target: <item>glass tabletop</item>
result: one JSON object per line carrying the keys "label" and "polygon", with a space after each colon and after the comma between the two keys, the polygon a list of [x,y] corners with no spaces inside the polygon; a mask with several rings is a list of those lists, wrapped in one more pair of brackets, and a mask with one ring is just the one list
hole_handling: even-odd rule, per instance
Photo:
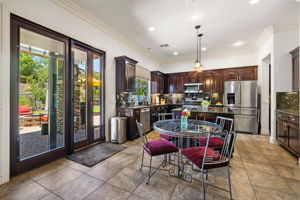
{"label": "glass tabletop", "polygon": [[181,137],[179,136],[190,137],[202,137],[200,136],[206,137],[210,133],[211,137],[213,135],[221,135],[221,126],[215,123],[199,120],[188,120],[187,125],[182,124],[180,119],[174,119],[172,120],[164,120],[158,121],[153,124],[154,130],[162,134],[164,134],[175,137]]}

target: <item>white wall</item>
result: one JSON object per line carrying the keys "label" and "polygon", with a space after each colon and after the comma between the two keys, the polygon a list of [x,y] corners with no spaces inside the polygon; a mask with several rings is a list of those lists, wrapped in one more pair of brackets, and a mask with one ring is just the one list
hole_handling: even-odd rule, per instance
{"label": "white wall", "polygon": [[[238,56],[230,56],[232,57],[224,56],[203,56],[202,60],[203,62],[203,69],[206,70],[225,68],[237,67],[246,66],[256,65],[258,64],[257,60],[257,56],[254,52],[253,54],[242,55]],[[189,71],[195,71],[194,67],[195,57],[186,57],[184,58],[175,58],[169,61],[167,61],[163,63],[161,68],[163,72],[168,73],[178,72]]]}
{"label": "white wall", "polygon": [[150,70],[159,70],[160,63],[154,59],[146,56],[127,46],[118,39],[114,38],[91,23],[88,23],[85,18],[80,17],[60,7],[50,0],[28,0],[24,1],[16,0],[0,0],[0,5],[2,2],[4,6],[3,13],[6,17],[0,17],[4,24],[0,34],[3,34],[3,46],[1,50],[3,61],[1,58],[1,67],[3,71],[1,79],[2,97],[2,105],[0,104],[3,109],[2,114],[7,120],[1,120],[0,147],[1,148],[0,165],[2,165],[2,172],[5,167],[6,171],[1,173],[4,177],[3,183],[8,180],[8,174],[7,167],[9,162],[8,158],[9,154],[9,120],[9,58],[10,60],[9,51],[9,33],[10,29],[9,14],[10,12],[37,23],[90,45],[96,48],[106,51],[106,124],[106,135],[109,136],[109,118],[115,115],[115,68],[114,57],[118,56],[125,55],[139,61],[139,65]]}
{"label": "white wall", "polygon": [[[265,134],[269,134],[269,80],[269,64],[271,64],[272,71],[274,74],[274,44],[273,27],[268,34],[268,35],[265,41],[263,42],[258,50],[258,63],[259,61],[258,74],[259,79],[258,81],[259,89],[258,89],[261,95],[261,133]],[[274,79],[271,84],[273,89],[274,87]],[[273,96],[272,98],[271,96],[272,100],[273,102]]]}
{"label": "white wall", "polygon": [[274,79],[276,80],[275,84],[275,88],[276,92],[287,92],[292,91],[292,58],[289,52],[294,49],[299,45],[299,30],[295,28],[295,29],[291,30],[281,31],[276,31],[275,29],[274,38],[274,61],[275,75]]}
{"label": "white wall", "polygon": [[291,55],[288,53],[299,45],[299,31],[298,27],[291,27],[288,29],[280,29],[277,27],[273,27],[268,38],[261,45],[259,49],[258,55],[259,63],[259,71],[260,89],[262,96],[262,113],[261,111],[262,132],[267,134],[269,117],[268,110],[269,110],[268,95],[269,80],[268,73],[268,65],[271,64],[271,133],[270,142],[274,143],[276,140],[276,92],[287,92],[292,90],[292,62]]}
{"label": "white wall", "polygon": [[[0,86],[0,141],[4,140],[2,138],[3,133],[2,128],[2,87],[3,83],[1,81]],[[0,49],[2,53],[2,22],[3,17],[2,16],[2,4],[0,4]],[[2,179],[3,169],[2,171],[3,166],[0,164],[0,180],[0,184],[2,183]],[[2,156],[3,152],[3,150],[4,149],[0,148],[0,162],[1,163],[2,159],[3,160]],[[0,74],[4,74],[2,72],[2,63],[0,66]],[[2,59],[2,55],[0,52],[0,62]],[[0,77],[1,79],[2,81],[2,77]],[[0,143],[1,145],[1,141]]]}

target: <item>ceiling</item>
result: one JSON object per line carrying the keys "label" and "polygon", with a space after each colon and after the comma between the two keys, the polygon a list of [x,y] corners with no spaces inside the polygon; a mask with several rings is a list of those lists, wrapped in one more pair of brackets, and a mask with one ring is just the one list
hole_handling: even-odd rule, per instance
{"label": "ceiling", "polygon": [[[186,56],[191,56],[196,54],[196,34],[195,25],[199,24],[203,25],[200,30],[204,35],[202,41],[203,46],[208,49],[202,54],[221,54],[226,56],[239,55],[255,52],[255,43],[266,27],[273,25],[282,26],[297,24],[299,8],[299,4],[294,0],[262,0],[258,3],[253,5],[248,4],[250,0],[71,0],[89,12],[114,29],[161,59],[167,59],[174,58],[173,52],[178,52],[177,57]],[[159,47],[160,44],[169,44],[170,46],[166,48]],[[147,29],[152,26],[156,29],[153,32]],[[237,42],[241,42],[241,46],[233,46]],[[195,16],[199,17],[196,19],[191,19]]]}

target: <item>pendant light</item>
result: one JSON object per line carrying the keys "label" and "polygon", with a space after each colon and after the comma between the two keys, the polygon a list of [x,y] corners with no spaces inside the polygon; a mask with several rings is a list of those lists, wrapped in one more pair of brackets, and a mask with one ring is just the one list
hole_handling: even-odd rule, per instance
{"label": "pendant light", "polygon": [[[201,63],[201,38],[203,35],[204,34],[199,34],[199,30],[201,26],[200,25],[196,25],[198,26],[195,26],[195,28],[197,31],[197,58],[195,62],[195,67],[196,71],[201,72],[203,69],[203,67]],[[200,47],[200,51],[199,49]]]}

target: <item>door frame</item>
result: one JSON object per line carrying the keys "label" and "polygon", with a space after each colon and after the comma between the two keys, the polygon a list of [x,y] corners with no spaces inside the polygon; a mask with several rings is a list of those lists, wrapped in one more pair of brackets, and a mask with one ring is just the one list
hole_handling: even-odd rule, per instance
{"label": "door frame", "polygon": [[[11,13],[10,16],[10,92],[10,176],[14,176],[19,174],[41,166],[63,157],[67,154],[73,153],[75,148],[73,130],[73,102],[72,97],[73,93],[73,64],[72,62],[73,58],[72,47],[75,43],[78,46],[92,50],[102,56],[102,87],[101,110],[102,123],[100,126],[100,138],[96,142],[105,141],[105,78],[106,56],[106,52],[85,44],[38,24],[18,16]],[[44,153],[22,161],[19,161],[19,143],[18,139],[19,133],[19,113],[18,109],[19,103],[19,81],[15,81],[19,79],[19,53],[20,31],[20,27],[28,30],[62,42],[65,44],[65,55],[64,78],[64,135],[64,147]]]}
{"label": "door frame", "polygon": [[[70,91],[67,89],[70,88],[69,74],[70,72],[69,67],[69,38],[52,30],[20,17],[13,14],[11,14],[10,34],[11,38],[10,45],[10,50],[11,54],[10,59],[10,66],[11,70],[10,75],[10,112],[10,174],[11,176],[19,174],[42,165],[53,161],[64,156],[65,154],[69,153],[69,123],[68,116],[70,111],[68,102],[70,101]],[[64,136],[65,142],[64,147],[51,151],[43,153],[34,157],[19,161],[19,113],[18,109],[19,101],[19,81],[15,81],[19,79],[19,54],[20,32],[21,27],[25,29],[62,42],[65,44],[65,53],[64,80],[64,110]]]}
{"label": "door frame", "polygon": [[[71,76],[70,74],[71,82],[71,86],[70,91],[71,97],[70,106],[71,104],[70,137],[70,153],[72,153],[79,149],[95,143],[105,141],[105,66],[106,54],[104,51],[100,50],[76,40],[70,38],[70,61],[69,59],[70,66]],[[94,128],[92,125],[92,120],[87,120],[86,128],[87,132],[87,139],[77,143],[75,143],[74,138],[74,113],[73,106],[74,98],[73,100],[74,76],[74,49],[77,48],[84,51],[88,51],[87,54],[87,79],[90,79],[89,74],[93,71],[92,67],[91,67],[93,63],[91,61],[93,54],[98,54],[101,58],[101,66],[102,82],[101,89],[102,93],[101,98],[101,123],[99,127],[100,129],[100,138],[95,140],[91,137],[94,135]],[[92,102],[92,95],[91,90],[87,90],[87,102]],[[87,113],[88,117],[92,118],[92,114],[90,104],[88,103],[89,109],[87,109]],[[87,81],[90,83],[92,81]]]}

